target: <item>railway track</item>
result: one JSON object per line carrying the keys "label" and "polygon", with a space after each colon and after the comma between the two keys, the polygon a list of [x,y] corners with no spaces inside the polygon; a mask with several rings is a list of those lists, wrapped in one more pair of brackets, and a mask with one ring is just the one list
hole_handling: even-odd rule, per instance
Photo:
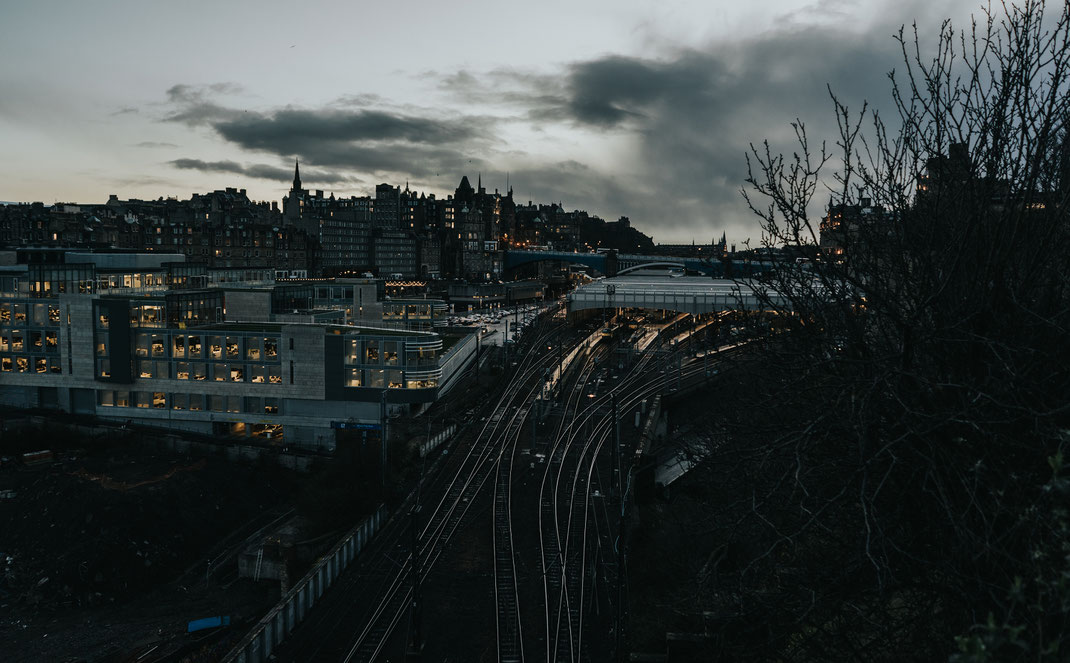
{"label": "railway track", "polygon": [[[354,566],[336,580],[330,591],[278,651],[280,660],[304,661],[317,660],[371,661],[380,655],[410,607],[412,598],[412,570],[411,519],[395,514],[384,526]],[[406,514],[415,505],[418,491],[429,515],[418,536],[418,566],[428,571],[449,540],[489,473],[488,460],[492,459],[494,434],[508,413],[509,404],[518,397],[521,388],[538,369],[536,353],[529,353],[516,370],[517,376],[505,387],[475,435],[459,435],[448,455],[439,456],[419,488],[396,510],[396,514]],[[533,343],[541,343],[560,334],[563,327],[545,322],[534,333]],[[374,601],[352,600],[355,596],[376,597]]]}
{"label": "railway track", "polygon": [[[569,400],[545,468],[540,491],[538,516],[542,562],[545,635],[545,660],[561,661],[594,660],[587,636],[589,615],[599,613],[618,577],[623,571],[617,562],[616,546],[624,505],[622,481],[630,469],[620,461],[634,456],[627,449],[616,449],[607,460],[604,450],[617,443],[611,438],[618,420],[613,409],[630,411],[646,398],[705,378],[708,364],[706,359],[677,360],[675,370],[659,370],[653,359],[656,346],[651,346],[610,391],[583,403],[582,394],[587,392],[586,383]],[[616,506],[611,513],[609,504],[612,499]],[[599,503],[603,525],[599,527]],[[603,472],[610,477],[608,482],[601,478]],[[674,349],[681,350],[685,344],[677,344]]]}
{"label": "railway track", "polygon": [[[499,661],[552,660],[590,660],[587,612],[600,603],[598,587],[611,587],[620,571],[608,560],[617,525],[605,501],[595,510],[595,490],[615,483],[603,457],[613,420],[609,393],[591,398],[604,349],[584,345],[566,371],[556,374],[562,355],[535,351],[549,344],[564,345],[564,325],[551,325],[547,315],[538,328],[531,330],[527,352],[520,353],[515,372],[489,407],[485,419],[469,422],[470,434],[458,436],[448,454],[437,457],[436,465],[358,560],[332,587],[333,608],[323,609],[332,597],[326,595],[279,652],[280,660],[373,661],[398,650],[396,634],[408,614],[414,614],[414,576],[431,573],[460,529],[469,522],[473,504],[489,497],[497,657]],[[519,476],[529,476],[526,457],[519,452],[524,435],[536,414],[533,406],[551,372],[557,377],[561,397],[555,431],[539,447],[546,450],[544,466],[535,474],[539,487],[538,501],[528,505],[515,494]],[[679,370],[656,372],[652,346],[613,387],[623,411],[673,382],[687,381],[698,366],[678,364]],[[538,532],[537,558],[531,566],[539,580],[519,576],[517,560],[536,547],[533,539]],[[419,647],[419,634],[410,627],[410,644]],[[423,507],[418,516],[403,517],[417,506]],[[527,537],[533,545],[517,546]],[[539,593],[543,606],[532,602]]]}
{"label": "railway track", "polygon": [[[461,465],[456,472],[450,472],[452,479],[419,533],[417,551],[420,567],[426,572],[433,568],[499,462],[504,449],[503,442],[510,428],[518,418],[519,406],[528,400],[539,387],[543,371],[553,358],[528,352],[518,368],[516,377],[506,386],[482,428],[465,450]],[[399,569],[381,594],[382,598],[345,656],[343,661],[373,661],[383,650],[390,635],[410,607],[413,591],[412,583],[407,581],[411,575],[412,551],[399,564]],[[560,327],[553,327],[538,336],[534,342],[540,343],[560,331]]]}

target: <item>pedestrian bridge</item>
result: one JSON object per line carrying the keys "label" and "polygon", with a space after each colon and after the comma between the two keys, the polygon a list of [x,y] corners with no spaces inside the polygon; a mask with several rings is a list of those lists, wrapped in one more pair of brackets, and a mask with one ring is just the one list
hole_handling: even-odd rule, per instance
{"label": "pedestrian bridge", "polygon": [[754,311],[768,309],[770,303],[784,309],[790,308],[790,302],[783,296],[760,284],[699,277],[650,277],[623,276],[598,280],[578,288],[568,295],[567,307],[569,313],[585,310],[612,308],[640,308],[677,311],[684,313],[699,314],[733,310]]}
{"label": "pedestrian bridge", "polygon": [[646,267],[663,267],[678,268],[716,278],[733,277],[744,277],[765,271],[770,267],[771,263],[747,260],[721,260],[617,253],[613,251],[598,253],[587,253],[556,251],[517,251],[511,250],[505,252],[504,269],[508,271],[530,263],[546,261],[555,261],[586,265],[606,276],[615,276]]}

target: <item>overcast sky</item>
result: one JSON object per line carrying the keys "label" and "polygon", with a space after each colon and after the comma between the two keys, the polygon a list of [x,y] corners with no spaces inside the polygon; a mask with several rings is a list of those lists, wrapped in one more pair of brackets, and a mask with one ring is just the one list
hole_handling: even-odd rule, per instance
{"label": "overcast sky", "polygon": [[897,66],[896,28],[917,19],[922,35],[933,41],[943,17],[963,25],[978,1],[935,3],[871,0],[730,2],[718,0],[478,2],[231,1],[8,0],[0,9],[0,200],[100,203],[113,193],[125,198],[187,197],[227,186],[246,188],[255,200],[280,200],[289,188],[295,158],[301,158],[303,186],[346,195],[368,195],[383,181],[439,195],[451,194],[463,174],[505,191],[507,174],[519,201],[557,202],[612,220],[623,214],[658,242],[706,241],[726,230],[732,242],[759,235],[739,193],[745,174],[746,145],[768,138],[785,148],[791,120],[799,117],[820,137],[834,125],[826,84],[851,103],[888,104],[887,72]]}

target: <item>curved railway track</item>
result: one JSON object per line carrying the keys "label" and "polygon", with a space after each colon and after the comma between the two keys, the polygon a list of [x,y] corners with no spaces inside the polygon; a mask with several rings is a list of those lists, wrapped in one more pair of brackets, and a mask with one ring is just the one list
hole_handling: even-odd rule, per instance
{"label": "curved railway track", "polygon": [[[503,443],[515,421],[519,420],[519,404],[525,403],[539,387],[543,371],[553,358],[528,352],[521,361],[515,378],[506,386],[481,430],[465,448],[464,455],[457,470],[448,472],[449,483],[419,533],[417,548],[420,568],[426,572],[432,568],[469,510],[491,473],[497,467],[505,447]],[[380,592],[381,599],[343,659],[347,663],[351,661],[372,661],[382,652],[390,635],[410,607],[413,591],[411,578],[412,551],[399,564],[399,568],[384,591]],[[560,330],[559,326],[544,326],[533,342],[540,344]]]}
{"label": "curved railway track", "polygon": [[[376,659],[409,609],[413,593],[412,570],[411,519],[397,514],[386,523],[357,564],[337,579],[329,592],[278,651],[280,660],[304,661],[315,660],[371,661]],[[418,567],[429,571],[457,528],[486,478],[494,461],[497,432],[507,422],[511,403],[528,395],[525,387],[550,359],[529,352],[518,365],[515,376],[503,389],[477,433],[459,436],[449,454],[440,456],[422,484],[394,513],[405,514],[416,504],[418,492],[426,503],[434,505],[419,533],[417,551]],[[554,324],[548,315],[533,333],[532,343],[543,343],[562,332],[562,325]],[[357,596],[376,597],[370,602],[352,599]]]}
{"label": "curved railway track", "polygon": [[[548,343],[565,344],[566,328],[546,317],[532,330],[527,352],[521,353],[513,375],[502,387],[485,420],[468,422],[469,434],[461,435],[375,538],[357,564],[338,579],[330,591],[334,607],[320,610],[323,599],[279,651],[280,660],[374,661],[382,656],[398,627],[415,606],[414,578],[432,571],[478,499],[490,498],[497,659],[506,663],[519,663],[527,659],[563,661],[590,660],[590,611],[606,601],[596,595],[601,587],[611,587],[621,572],[609,559],[618,524],[616,508],[622,508],[620,477],[627,476],[627,463],[607,466],[606,452],[616,420],[609,406],[616,397],[619,411],[629,411],[645,398],[703,373],[700,361],[679,362],[659,373],[654,357],[656,342],[606,391],[592,396],[607,348],[584,345],[566,368],[561,355],[535,351]],[[536,412],[536,398],[546,387],[546,375],[559,365],[562,369],[557,377],[559,419],[540,447],[546,449],[544,467],[535,472],[538,493],[514,495],[519,476],[532,476],[519,448]],[[516,562],[533,549],[538,557],[531,566],[538,577],[520,577]],[[403,515],[423,506],[422,525]],[[619,449],[612,457],[630,462],[630,455]],[[375,597],[370,601],[352,600],[354,596]],[[518,524],[520,517],[531,518],[535,522]],[[607,495],[598,509],[594,500]],[[529,537],[533,545],[517,546]]]}
{"label": "curved railway track", "polygon": [[[630,471],[620,463],[633,455],[620,448],[605,459],[606,443],[617,444],[610,438],[617,421],[611,404],[616,397],[618,411],[631,411],[641,402],[674,386],[688,385],[705,376],[708,366],[706,359],[677,360],[675,370],[658,371],[651,353],[644,353],[635,365],[619,379],[611,390],[583,403],[590,374],[582,374],[576,381],[583,387],[570,394],[546,463],[539,493],[538,529],[542,570],[545,638],[545,660],[561,661],[594,660],[586,639],[588,612],[596,611],[597,585],[590,584],[602,567],[602,582],[607,593],[621,572],[614,559],[619,518],[611,516],[608,504],[612,499],[623,512],[621,479]],[[595,499],[600,497],[603,527],[599,527]],[[611,476],[607,483],[601,479],[602,470]]]}

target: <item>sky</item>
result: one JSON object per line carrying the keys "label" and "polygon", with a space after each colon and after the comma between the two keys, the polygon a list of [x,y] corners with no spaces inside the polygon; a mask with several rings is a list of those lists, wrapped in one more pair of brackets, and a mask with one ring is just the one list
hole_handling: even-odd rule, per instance
{"label": "sky", "polygon": [[623,215],[658,243],[707,242],[725,232],[732,243],[759,240],[758,222],[742,198],[748,145],[768,139],[775,149],[791,151],[791,121],[803,120],[811,137],[832,140],[835,123],[828,87],[855,109],[865,100],[881,109],[890,103],[888,72],[902,64],[894,32],[916,21],[923,40],[933,42],[944,17],[964,27],[977,1],[785,0],[745,3],[719,0],[473,1],[233,1],[7,0],[0,10],[0,201],[103,203],[111,193],[126,198],[188,197],[224,187],[245,188],[255,200],[281,200],[290,187],[295,159],[300,159],[303,186],[343,196],[373,194],[376,183],[386,182],[441,196],[452,193],[463,174],[503,193],[510,183],[517,201],[555,202],[611,220]]}

